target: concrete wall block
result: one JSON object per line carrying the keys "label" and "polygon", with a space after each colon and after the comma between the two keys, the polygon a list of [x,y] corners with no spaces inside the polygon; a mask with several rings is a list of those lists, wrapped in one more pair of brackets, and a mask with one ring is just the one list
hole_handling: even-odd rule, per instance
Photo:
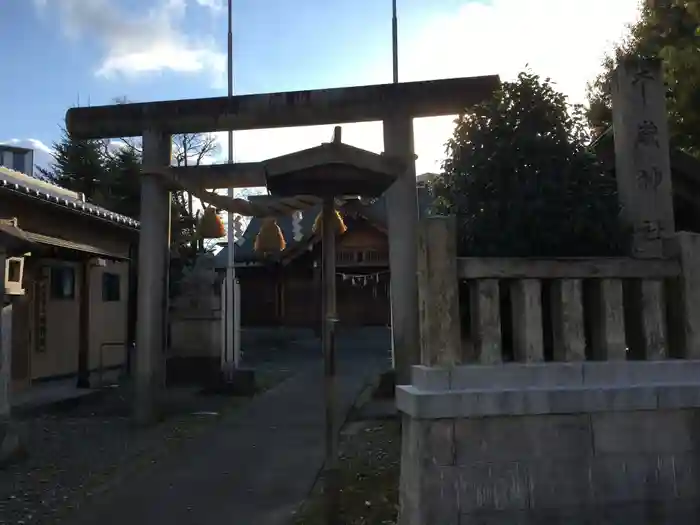
{"label": "concrete wall block", "polygon": [[456,468],[459,475],[459,495],[460,511],[469,512],[476,510],[526,509],[529,505],[529,479],[526,465],[518,462],[497,462],[491,463],[481,462]]}
{"label": "concrete wall block", "polygon": [[583,383],[587,386],[654,384],[681,383],[700,383],[700,360],[680,360],[646,361],[626,361],[588,362],[583,365]]}
{"label": "concrete wall block", "polygon": [[[420,392],[417,396],[417,408],[414,414],[417,418],[433,419],[454,418],[455,414],[459,414],[464,412],[473,413],[474,408],[470,405],[476,402],[475,396],[450,394],[446,395],[432,395],[428,392]],[[401,411],[401,405],[398,404],[398,397],[397,399],[397,405]]]}
{"label": "concrete wall block", "polygon": [[473,365],[455,367],[452,372],[451,389],[496,389],[541,388],[564,386],[575,386],[583,384],[583,373],[580,363],[510,363],[502,365],[486,366]]}
{"label": "concrete wall block", "polygon": [[660,456],[645,454],[603,454],[593,458],[590,465],[590,480],[595,502],[599,505],[630,502],[664,501],[674,498],[676,494],[676,481],[672,456]]}
{"label": "concrete wall block", "polygon": [[395,395],[397,408],[399,411],[416,417],[419,410],[420,400],[420,390],[410,385],[398,385],[395,390]]}
{"label": "concrete wall block", "polygon": [[568,414],[603,410],[605,406],[605,400],[604,395],[599,390],[587,389],[575,389],[561,388],[547,391],[550,412],[556,414]]}
{"label": "concrete wall block", "polygon": [[505,524],[512,525],[534,525],[531,514],[528,510],[478,510],[471,512],[461,514],[459,524],[466,524],[470,525],[474,524],[483,525],[501,525]]}
{"label": "concrete wall block", "polygon": [[[475,414],[483,416],[497,416],[505,414],[517,415],[521,415],[525,414],[526,405],[521,391],[517,390],[502,390],[504,391],[481,392],[477,393],[475,397],[476,401]],[[465,401],[474,397],[468,393],[461,396]],[[465,402],[461,402],[461,406],[466,408]]]}
{"label": "concrete wall block", "polygon": [[460,478],[458,469],[454,467],[433,467],[425,469],[422,481],[422,494],[424,503],[421,510],[421,524],[457,524],[459,519],[460,503]]}
{"label": "concrete wall block", "polygon": [[533,390],[535,389],[523,392],[524,405],[525,413],[531,415],[549,414],[551,410],[549,403],[550,396],[546,390]]}
{"label": "concrete wall block", "polygon": [[587,457],[592,454],[590,420],[587,415],[557,415],[553,416],[501,417],[455,420],[455,464],[460,465],[467,465],[480,461],[492,462],[497,461],[522,461],[540,458],[565,459]]}
{"label": "concrete wall block", "polygon": [[416,433],[417,421],[407,416],[403,416],[402,423],[402,435],[399,492],[399,500],[400,514],[402,518],[402,525],[421,525],[420,518],[421,490],[420,481],[422,474],[422,467],[418,451],[420,443]]}
{"label": "concrete wall block", "polygon": [[658,521],[652,518],[653,514],[648,504],[640,503],[622,503],[602,506],[590,510],[587,514],[592,523],[596,525],[620,525],[625,524],[643,525],[647,524],[652,525],[672,525],[677,522],[670,522]]}
{"label": "concrete wall block", "polygon": [[456,421],[452,419],[443,419],[439,420],[432,420],[420,422],[424,425],[423,431],[425,436],[424,440],[425,446],[422,452],[423,456],[423,461],[425,464],[441,466],[450,466],[455,464],[455,427]]}
{"label": "concrete wall block", "polygon": [[669,385],[659,389],[658,396],[658,407],[661,409],[688,408],[695,407],[700,407],[700,385]]}
{"label": "concrete wall block", "polygon": [[685,454],[677,454],[670,457],[674,476],[675,496],[683,500],[694,500],[697,504],[700,499],[700,454],[696,452]]}
{"label": "concrete wall block", "polygon": [[676,500],[671,503],[648,502],[640,503],[625,503],[591,507],[563,507],[556,509],[538,509],[507,511],[478,511],[462,514],[460,524],[497,525],[656,525],[674,525],[696,523],[700,522],[698,505],[693,503],[680,500]]}
{"label": "concrete wall block", "polygon": [[698,447],[694,442],[690,427],[692,414],[687,411],[678,411],[642,410],[638,411],[600,413],[591,415],[591,422],[593,445],[596,454],[638,453],[663,454],[685,453]]}
{"label": "concrete wall block", "polygon": [[[538,389],[475,391],[469,390],[439,392],[418,390],[411,386],[401,386],[397,388],[397,406],[398,410],[420,419],[470,418],[492,416],[515,416],[547,414],[570,414],[612,412],[636,410],[654,410],[658,408],[660,395],[668,390],[677,393],[673,395],[666,393],[667,405],[682,407],[699,407],[700,400],[692,404],[683,404],[689,401],[682,396],[687,389],[676,386],[659,386],[611,388],[580,388]],[[700,387],[692,387],[695,393]]]}
{"label": "concrete wall block", "polygon": [[548,509],[578,505],[588,505],[592,501],[593,495],[589,479],[588,466],[589,462],[587,458],[577,458],[579,459],[556,460],[546,459],[528,462],[527,470],[529,475],[530,507]]}
{"label": "concrete wall block", "polygon": [[651,386],[640,386],[638,387],[608,388],[602,388],[599,390],[592,390],[592,395],[601,398],[601,402],[598,405],[603,412],[607,411],[656,410],[658,403],[658,388]]}
{"label": "concrete wall block", "polygon": [[423,390],[436,390],[438,391],[450,389],[451,368],[443,367],[433,367],[422,365],[412,366],[411,373],[411,384],[414,386]]}

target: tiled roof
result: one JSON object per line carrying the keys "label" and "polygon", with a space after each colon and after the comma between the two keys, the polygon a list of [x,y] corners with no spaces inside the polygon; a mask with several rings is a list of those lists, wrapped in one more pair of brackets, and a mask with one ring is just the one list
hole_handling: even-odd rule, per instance
{"label": "tiled roof", "polygon": [[23,173],[0,166],[0,188],[43,200],[52,203],[57,204],[72,210],[134,228],[141,226],[138,221],[129,217],[115,213],[102,207],[86,202],[82,195],[45,181],[38,180]]}

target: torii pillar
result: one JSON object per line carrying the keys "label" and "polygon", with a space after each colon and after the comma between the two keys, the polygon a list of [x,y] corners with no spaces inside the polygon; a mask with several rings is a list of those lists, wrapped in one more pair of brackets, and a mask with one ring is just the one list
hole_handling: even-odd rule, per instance
{"label": "torii pillar", "polygon": [[385,154],[407,160],[407,171],[395,181],[386,193],[386,202],[390,271],[390,287],[392,338],[396,384],[410,384],[411,366],[420,363],[420,349],[419,316],[417,276],[417,244],[418,212],[415,163],[413,121],[412,115],[402,114],[397,111],[392,117],[383,121],[383,137]]}
{"label": "torii pillar", "polygon": [[171,219],[171,193],[159,176],[153,174],[153,168],[170,166],[171,158],[171,135],[151,129],[143,131],[143,172],[141,176],[141,199],[140,212],[141,232],[139,240],[138,269],[136,346],[134,385],[134,416],[137,423],[146,424],[156,421],[159,395],[165,384],[165,325],[167,317],[167,296]]}

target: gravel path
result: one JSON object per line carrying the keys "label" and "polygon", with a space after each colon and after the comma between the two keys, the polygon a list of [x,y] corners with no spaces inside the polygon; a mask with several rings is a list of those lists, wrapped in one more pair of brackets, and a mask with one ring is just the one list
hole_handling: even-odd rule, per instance
{"label": "gravel path", "polygon": [[[128,476],[140,472],[175,452],[184,443],[214,427],[223,415],[246,403],[246,399],[217,396],[203,396],[190,389],[169,390],[168,394],[166,418],[161,424],[148,428],[135,428],[129,418],[129,404],[121,389],[112,389],[98,399],[87,401],[69,410],[35,416],[17,422],[30,454],[27,459],[0,470],[0,525],[25,525],[61,523],[62,518],[84,504],[86,500],[116,484]],[[267,376],[268,386],[279,382],[289,374],[278,373]]]}
{"label": "gravel path", "polygon": [[[115,389],[98,398],[87,401],[72,409],[30,417],[17,422],[30,454],[26,460],[0,470],[0,525],[27,525],[64,523],[75,515],[74,510],[86,506],[98,496],[138,479],[152,470],[154,465],[173,460],[180,449],[195,438],[213,430],[226,414],[247,404],[250,400],[199,395],[193,390],[168,390],[169,410],[164,423],[148,428],[134,428],[128,416],[130,407],[121,389]],[[247,353],[247,361],[257,369],[259,378],[269,387],[298,373],[313,361],[318,361],[320,354],[317,341],[290,344],[284,351]],[[359,354],[371,355],[388,345],[384,337],[377,340],[373,336],[367,342],[353,337],[339,341],[339,361],[363,359]]]}

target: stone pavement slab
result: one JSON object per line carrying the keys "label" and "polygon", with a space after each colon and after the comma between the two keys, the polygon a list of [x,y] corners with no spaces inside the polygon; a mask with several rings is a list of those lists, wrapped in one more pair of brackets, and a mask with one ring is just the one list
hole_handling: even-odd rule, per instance
{"label": "stone pavement slab", "polygon": [[[224,418],[213,431],[185,445],[177,457],[168,458],[136,479],[130,479],[85,505],[68,522],[72,525],[100,524],[105,525],[135,525],[161,523],[172,525],[274,525],[287,523],[293,512],[308,494],[323,464],[323,433],[324,413],[321,364],[317,361],[297,375],[252,401],[242,409]],[[382,359],[363,358],[340,361],[337,394],[340,417],[344,420],[358,395],[371,379],[387,365]]]}

